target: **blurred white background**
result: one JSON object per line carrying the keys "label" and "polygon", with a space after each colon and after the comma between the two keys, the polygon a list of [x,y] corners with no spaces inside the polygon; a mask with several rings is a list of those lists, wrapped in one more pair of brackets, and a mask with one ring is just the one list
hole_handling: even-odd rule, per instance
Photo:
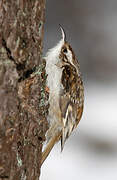
{"label": "blurred white background", "polygon": [[65,179],[69,180],[73,179],[88,180],[117,180],[117,0],[71,0],[52,0],[46,2],[46,15],[44,49],[44,54],[47,50],[47,49],[52,47],[60,40],[61,36],[59,24],[63,26],[66,32],[68,41],[72,46],[79,60],[83,77],[85,90],[85,104],[83,116],[78,128],[73,133],[67,141],[62,153],[60,153],[60,144],[56,145],[48,158],[45,162],[41,170],[41,180],[56,180]]}

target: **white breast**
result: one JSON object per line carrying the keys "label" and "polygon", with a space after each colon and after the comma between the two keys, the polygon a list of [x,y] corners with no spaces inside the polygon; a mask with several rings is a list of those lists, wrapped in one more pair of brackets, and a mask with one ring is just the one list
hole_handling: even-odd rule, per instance
{"label": "white breast", "polygon": [[53,124],[56,120],[56,122],[59,121],[59,115],[60,111],[59,104],[59,99],[61,88],[61,83],[62,69],[55,65],[60,61],[59,57],[60,51],[63,44],[63,41],[60,41],[59,44],[58,44],[52,49],[50,49],[45,58],[46,60],[46,72],[48,76],[47,77],[47,85],[49,89],[49,102],[50,106],[49,109],[48,122],[49,120],[50,124]]}

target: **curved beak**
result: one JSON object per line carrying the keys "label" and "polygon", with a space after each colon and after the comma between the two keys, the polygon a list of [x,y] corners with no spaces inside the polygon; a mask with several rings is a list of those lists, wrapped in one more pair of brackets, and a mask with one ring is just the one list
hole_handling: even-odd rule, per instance
{"label": "curved beak", "polygon": [[62,38],[65,43],[66,40],[66,34],[62,26],[59,24],[61,30],[62,36]]}

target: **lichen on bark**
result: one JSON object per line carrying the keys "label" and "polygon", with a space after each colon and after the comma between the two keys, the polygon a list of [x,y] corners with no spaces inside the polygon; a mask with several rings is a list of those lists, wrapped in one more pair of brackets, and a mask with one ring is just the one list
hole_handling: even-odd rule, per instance
{"label": "lichen on bark", "polygon": [[17,1],[9,0],[10,1],[5,0],[0,2],[0,179],[20,180],[38,180],[40,175],[42,143],[43,143],[45,137],[45,133],[47,129],[47,124],[46,119],[48,108],[48,94],[46,91],[46,84],[45,61],[41,59],[42,54],[43,34],[43,30],[45,7],[45,0],[26,0],[15,0]]}

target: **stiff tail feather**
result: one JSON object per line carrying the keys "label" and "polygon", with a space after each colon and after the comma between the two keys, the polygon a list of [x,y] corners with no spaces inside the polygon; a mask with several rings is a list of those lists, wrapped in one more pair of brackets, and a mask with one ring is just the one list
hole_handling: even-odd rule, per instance
{"label": "stiff tail feather", "polygon": [[45,161],[53,147],[56,143],[57,142],[60,140],[61,136],[61,132],[60,130],[57,134],[50,139],[45,149],[42,153],[41,165],[42,165],[44,161]]}

